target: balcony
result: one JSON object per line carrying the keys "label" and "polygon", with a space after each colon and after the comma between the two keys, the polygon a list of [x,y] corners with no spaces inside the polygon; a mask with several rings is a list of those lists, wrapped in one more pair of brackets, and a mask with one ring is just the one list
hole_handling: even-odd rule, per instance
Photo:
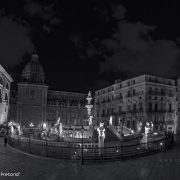
{"label": "balcony", "polygon": [[100,104],[99,100],[97,103],[96,101],[96,105],[99,105]]}
{"label": "balcony", "polygon": [[148,91],[148,95],[161,96],[166,96],[171,97],[176,96],[172,93],[168,93],[156,91]]}
{"label": "balcony", "polygon": [[115,99],[119,100],[123,100],[123,96],[119,96]]}

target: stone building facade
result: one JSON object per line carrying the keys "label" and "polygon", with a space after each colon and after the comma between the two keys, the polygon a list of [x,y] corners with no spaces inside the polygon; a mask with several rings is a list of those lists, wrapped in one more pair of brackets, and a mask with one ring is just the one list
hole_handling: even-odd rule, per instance
{"label": "stone building facade", "polygon": [[19,82],[17,86],[17,90],[12,91],[10,109],[10,121],[18,123],[23,127],[29,128],[28,127],[33,124],[34,128],[41,128],[45,121],[48,126],[52,126],[56,121],[59,116],[61,119],[61,123],[65,126],[76,126],[81,125],[83,121],[87,118],[87,111],[85,107],[86,99],[87,94],[69,92],[61,91],[49,90],[49,86],[45,82],[45,74],[43,68],[39,62],[37,54],[33,54],[31,59],[29,63],[25,67],[22,72],[22,82]]}
{"label": "stone building facade", "polygon": [[7,122],[8,115],[9,109],[9,105],[10,89],[10,85],[13,80],[12,79],[10,75],[6,72],[4,68],[0,65],[0,125],[1,125]]}
{"label": "stone building facade", "polygon": [[142,75],[137,77],[123,81],[117,79],[114,84],[110,86],[96,91],[95,94],[95,117],[98,123],[102,121],[107,124],[108,124],[110,116],[112,116],[114,125],[118,125],[119,121],[123,121],[124,125],[136,131],[139,122],[144,126],[146,122],[152,122],[155,129],[166,129],[176,131],[178,123],[178,111],[177,90],[176,81],[171,79],[167,79],[150,75]]}

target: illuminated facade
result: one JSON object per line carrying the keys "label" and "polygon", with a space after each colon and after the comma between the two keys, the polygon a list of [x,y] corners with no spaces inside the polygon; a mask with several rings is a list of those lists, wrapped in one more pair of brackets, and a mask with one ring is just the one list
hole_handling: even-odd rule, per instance
{"label": "illuminated facade", "polygon": [[81,126],[83,121],[83,120],[87,118],[87,111],[85,107],[86,99],[87,94],[69,92],[61,91],[49,90],[49,86],[45,84],[45,74],[43,68],[39,62],[37,54],[33,54],[31,59],[29,63],[27,64],[22,72],[22,82],[18,83],[17,91],[12,92],[11,100],[10,117],[10,121],[17,122],[23,127],[28,127],[32,123],[34,128],[41,128],[45,122],[50,128],[57,120],[60,116],[61,122],[64,126]]}
{"label": "illuminated facade", "polygon": [[0,65],[0,125],[5,123],[7,121],[9,108],[9,104],[10,90],[10,85],[13,80],[12,79],[10,75],[6,72],[4,68]]}
{"label": "illuminated facade", "polygon": [[177,90],[176,81],[171,79],[167,79],[150,75],[142,75],[137,77],[123,81],[117,79],[113,85],[96,91],[95,94],[95,119],[99,122],[103,122],[107,125],[111,115],[112,117],[112,123],[117,126],[121,120],[129,129],[138,130],[138,124],[141,123],[144,128],[146,122],[153,122],[155,129],[166,129],[176,131],[178,123],[178,111]]}

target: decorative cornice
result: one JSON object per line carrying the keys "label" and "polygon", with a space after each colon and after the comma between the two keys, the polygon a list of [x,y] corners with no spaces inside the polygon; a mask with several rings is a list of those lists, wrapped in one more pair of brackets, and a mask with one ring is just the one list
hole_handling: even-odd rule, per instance
{"label": "decorative cornice", "polygon": [[12,78],[1,65],[0,63],[0,73],[1,71],[3,75],[11,82],[13,82],[13,79]]}

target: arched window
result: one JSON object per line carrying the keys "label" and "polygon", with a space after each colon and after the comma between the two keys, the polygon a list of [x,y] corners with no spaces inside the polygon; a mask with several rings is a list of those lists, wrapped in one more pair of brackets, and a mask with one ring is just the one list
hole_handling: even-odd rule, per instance
{"label": "arched window", "polygon": [[0,88],[0,103],[2,103],[2,92]]}
{"label": "arched window", "polygon": [[135,114],[136,110],[136,104],[133,104],[133,111]]}
{"label": "arched window", "polygon": [[6,89],[10,90],[9,89],[9,83],[7,81],[6,85]]}
{"label": "arched window", "polygon": [[143,112],[143,103],[141,101],[139,104],[139,111],[142,112]]}
{"label": "arched window", "polygon": [[0,77],[0,84],[4,85],[3,84],[3,80],[1,75]]}
{"label": "arched window", "polygon": [[9,94],[5,93],[5,101],[8,101],[8,95]]}

